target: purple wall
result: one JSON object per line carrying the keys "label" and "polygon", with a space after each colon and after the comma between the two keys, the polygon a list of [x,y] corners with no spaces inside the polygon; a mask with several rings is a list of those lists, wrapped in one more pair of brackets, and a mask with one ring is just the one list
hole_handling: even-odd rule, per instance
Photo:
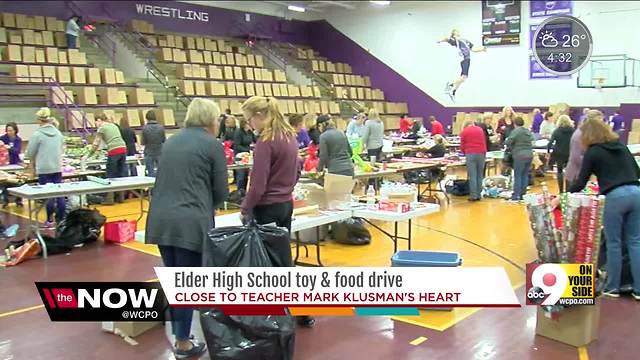
{"label": "purple wall", "polygon": [[[0,11],[36,15],[52,16],[60,18],[68,18],[72,13],[71,8],[81,8],[81,15],[86,17],[109,18],[121,23],[125,23],[134,18],[147,21],[153,24],[156,29],[175,32],[234,37],[247,34],[235,25],[239,23],[253,32],[258,32],[262,35],[270,37],[277,41],[290,42],[300,44],[308,44],[308,22],[293,20],[287,21],[277,17],[257,14],[251,14],[251,22],[245,22],[245,12],[170,1],[25,1],[0,1]],[[161,6],[179,9],[183,11],[207,12],[209,16],[209,22],[196,21],[139,14],[136,9],[136,4]],[[70,3],[74,3],[75,7],[70,7]]]}

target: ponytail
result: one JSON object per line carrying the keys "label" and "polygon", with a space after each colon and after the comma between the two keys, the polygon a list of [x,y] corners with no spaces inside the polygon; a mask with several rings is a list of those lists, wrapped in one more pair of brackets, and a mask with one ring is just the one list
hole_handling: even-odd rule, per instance
{"label": "ponytail", "polygon": [[289,139],[296,137],[296,131],[285,119],[283,115],[279,109],[278,102],[274,97],[253,96],[243,103],[241,109],[252,114],[260,113],[264,115],[267,120],[265,125],[260,135],[260,139],[264,141],[272,141],[277,138]]}

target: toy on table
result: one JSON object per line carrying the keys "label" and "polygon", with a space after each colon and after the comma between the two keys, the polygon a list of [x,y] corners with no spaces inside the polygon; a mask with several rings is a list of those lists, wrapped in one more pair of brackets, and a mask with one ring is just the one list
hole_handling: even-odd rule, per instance
{"label": "toy on table", "polygon": [[374,170],[372,165],[368,163],[363,160],[360,155],[363,151],[363,147],[362,140],[359,138],[349,137],[349,143],[352,149],[352,160],[355,164],[357,166],[364,172],[371,172]]}
{"label": "toy on table", "polygon": [[305,172],[309,172],[316,171],[317,167],[319,163],[318,152],[318,146],[314,144],[311,144],[307,149],[307,156],[304,162],[304,164],[303,168]]}
{"label": "toy on table", "polygon": [[231,165],[235,163],[235,159],[231,141],[224,141],[223,144],[224,154],[227,161],[227,165]]}

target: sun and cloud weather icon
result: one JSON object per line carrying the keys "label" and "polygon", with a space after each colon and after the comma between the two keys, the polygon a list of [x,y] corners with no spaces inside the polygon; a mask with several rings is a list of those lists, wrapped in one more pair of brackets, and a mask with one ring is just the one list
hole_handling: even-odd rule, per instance
{"label": "sun and cloud weather icon", "polygon": [[539,35],[539,39],[541,36],[541,45],[546,48],[554,47],[558,46],[559,43],[557,39],[555,38],[553,33],[549,31],[544,31]]}

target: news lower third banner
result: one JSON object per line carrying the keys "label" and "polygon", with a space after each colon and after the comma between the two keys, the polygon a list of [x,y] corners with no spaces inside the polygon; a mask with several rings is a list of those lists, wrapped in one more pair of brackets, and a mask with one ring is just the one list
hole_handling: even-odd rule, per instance
{"label": "news lower third banner", "polygon": [[293,315],[324,314],[358,315],[418,315],[418,308],[489,307],[521,307],[503,267],[471,267],[443,268],[411,267],[369,268],[352,267],[338,268],[203,268],[155,267],[156,272],[168,302],[173,307],[216,307],[231,315],[284,315],[288,308]]}

